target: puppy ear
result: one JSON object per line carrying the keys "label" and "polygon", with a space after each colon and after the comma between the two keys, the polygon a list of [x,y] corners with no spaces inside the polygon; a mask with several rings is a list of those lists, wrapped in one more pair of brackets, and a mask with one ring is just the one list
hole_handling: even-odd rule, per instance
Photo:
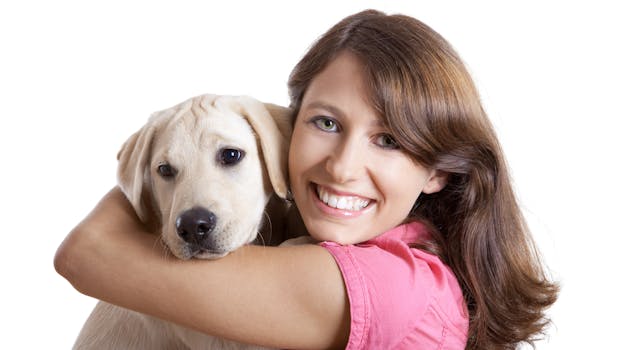
{"label": "puppy ear", "polygon": [[[288,186],[288,153],[292,128],[292,117],[290,109],[271,104],[265,104],[250,97],[233,97],[229,106],[232,110],[244,116],[252,127],[258,138],[262,153],[270,180],[275,193],[281,198],[287,198]],[[227,98],[221,98],[226,102]]]}
{"label": "puppy ear", "polygon": [[269,103],[264,103],[264,105],[276,124],[283,137],[290,142],[293,126],[293,120],[292,111],[290,108],[277,105]]}
{"label": "puppy ear", "polygon": [[150,193],[148,187],[151,181],[149,168],[150,164],[152,145],[156,128],[152,118],[149,122],[138,131],[129,137],[122,147],[117,156],[119,162],[117,172],[117,178],[119,186],[132,205],[138,216],[145,223],[149,222],[152,210],[150,200]]}

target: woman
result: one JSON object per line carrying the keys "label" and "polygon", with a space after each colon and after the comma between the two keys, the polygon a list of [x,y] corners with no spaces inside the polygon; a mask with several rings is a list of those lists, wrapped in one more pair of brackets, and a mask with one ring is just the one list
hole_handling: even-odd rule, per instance
{"label": "woman", "polygon": [[502,152],[473,83],[458,55],[441,36],[416,19],[400,15],[390,16],[374,11],[365,11],[343,19],[320,38],[293,70],[289,82],[291,105],[296,116],[289,157],[290,186],[307,230],[320,244],[276,248],[248,246],[218,261],[169,261],[156,247],[153,236],[146,233],[120,191],[114,188],[60,246],[55,262],[57,270],[83,293],[134,310],[143,312],[211,334],[245,342],[283,348],[331,348],[366,349],[410,348],[474,349],[515,348],[520,342],[533,340],[547,324],[543,311],[556,300],[558,287],[546,278],[514,196]]}

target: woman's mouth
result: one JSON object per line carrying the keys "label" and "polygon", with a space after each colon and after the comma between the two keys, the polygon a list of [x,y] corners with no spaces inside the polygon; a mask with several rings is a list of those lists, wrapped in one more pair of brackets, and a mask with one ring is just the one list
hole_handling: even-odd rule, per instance
{"label": "woman's mouth", "polygon": [[353,195],[345,195],[337,194],[331,191],[324,187],[317,184],[316,187],[316,194],[320,201],[331,208],[343,210],[351,212],[358,212],[366,208],[371,203],[370,199],[357,196]]}

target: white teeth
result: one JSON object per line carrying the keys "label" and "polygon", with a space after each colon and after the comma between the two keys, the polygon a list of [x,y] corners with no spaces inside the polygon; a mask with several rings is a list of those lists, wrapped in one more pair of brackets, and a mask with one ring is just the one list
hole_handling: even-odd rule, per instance
{"label": "white teeth", "polygon": [[319,193],[321,201],[326,202],[324,203],[328,203],[329,200],[328,195],[325,191],[321,190],[319,190]]}
{"label": "white teeth", "polygon": [[337,207],[339,209],[345,209],[348,203],[347,199],[343,197],[338,198]]}
{"label": "white teeth", "polygon": [[330,207],[352,211],[358,211],[368,206],[369,200],[354,197],[346,196],[339,196],[330,193],[323,188],[324,187],[317,186],[317,190],[320,200]]}
{"label": "white teeth", "polygon": [[338,198],[335,196],[328,195],[328,200],[327,204],[332,207],[337,207]]}

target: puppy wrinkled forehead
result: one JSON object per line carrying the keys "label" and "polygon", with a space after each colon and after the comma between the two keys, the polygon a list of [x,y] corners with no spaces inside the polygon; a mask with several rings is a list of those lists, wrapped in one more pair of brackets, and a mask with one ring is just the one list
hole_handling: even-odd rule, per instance
{"label": "puppy wrinkled forehead", "polygon": [[255,143],[254,133],[252,128],[246,119],[241,115],[231,109],[225,104],[218,104],[216,99],[207,105],[203,99],[200,105],[202,109],[196,109],[195,113],[203,112],[204,116],[201,118],[197,116],[197,119],[204,123],[203,128],[206,132],[215,136],[221,140],[226,140],[229,142],[237,143],[241,146],[248,146]]}
{"label": "puppy wrinkled forehead", "polygon": [[196,148],[219,146],[226,145],[226,144],[243,148],[249,148],[256,143],[253,131],[251,127],[245,118],[229,108],[226,104],[221,104],[217,103],[217,99],[210,95],[205,96],[200,96],[187,101],[188,103],[178,109],[176,115],[171,119],[169,124],[166,129],[171,138],[178,140],[184,139],[193,143]]}

